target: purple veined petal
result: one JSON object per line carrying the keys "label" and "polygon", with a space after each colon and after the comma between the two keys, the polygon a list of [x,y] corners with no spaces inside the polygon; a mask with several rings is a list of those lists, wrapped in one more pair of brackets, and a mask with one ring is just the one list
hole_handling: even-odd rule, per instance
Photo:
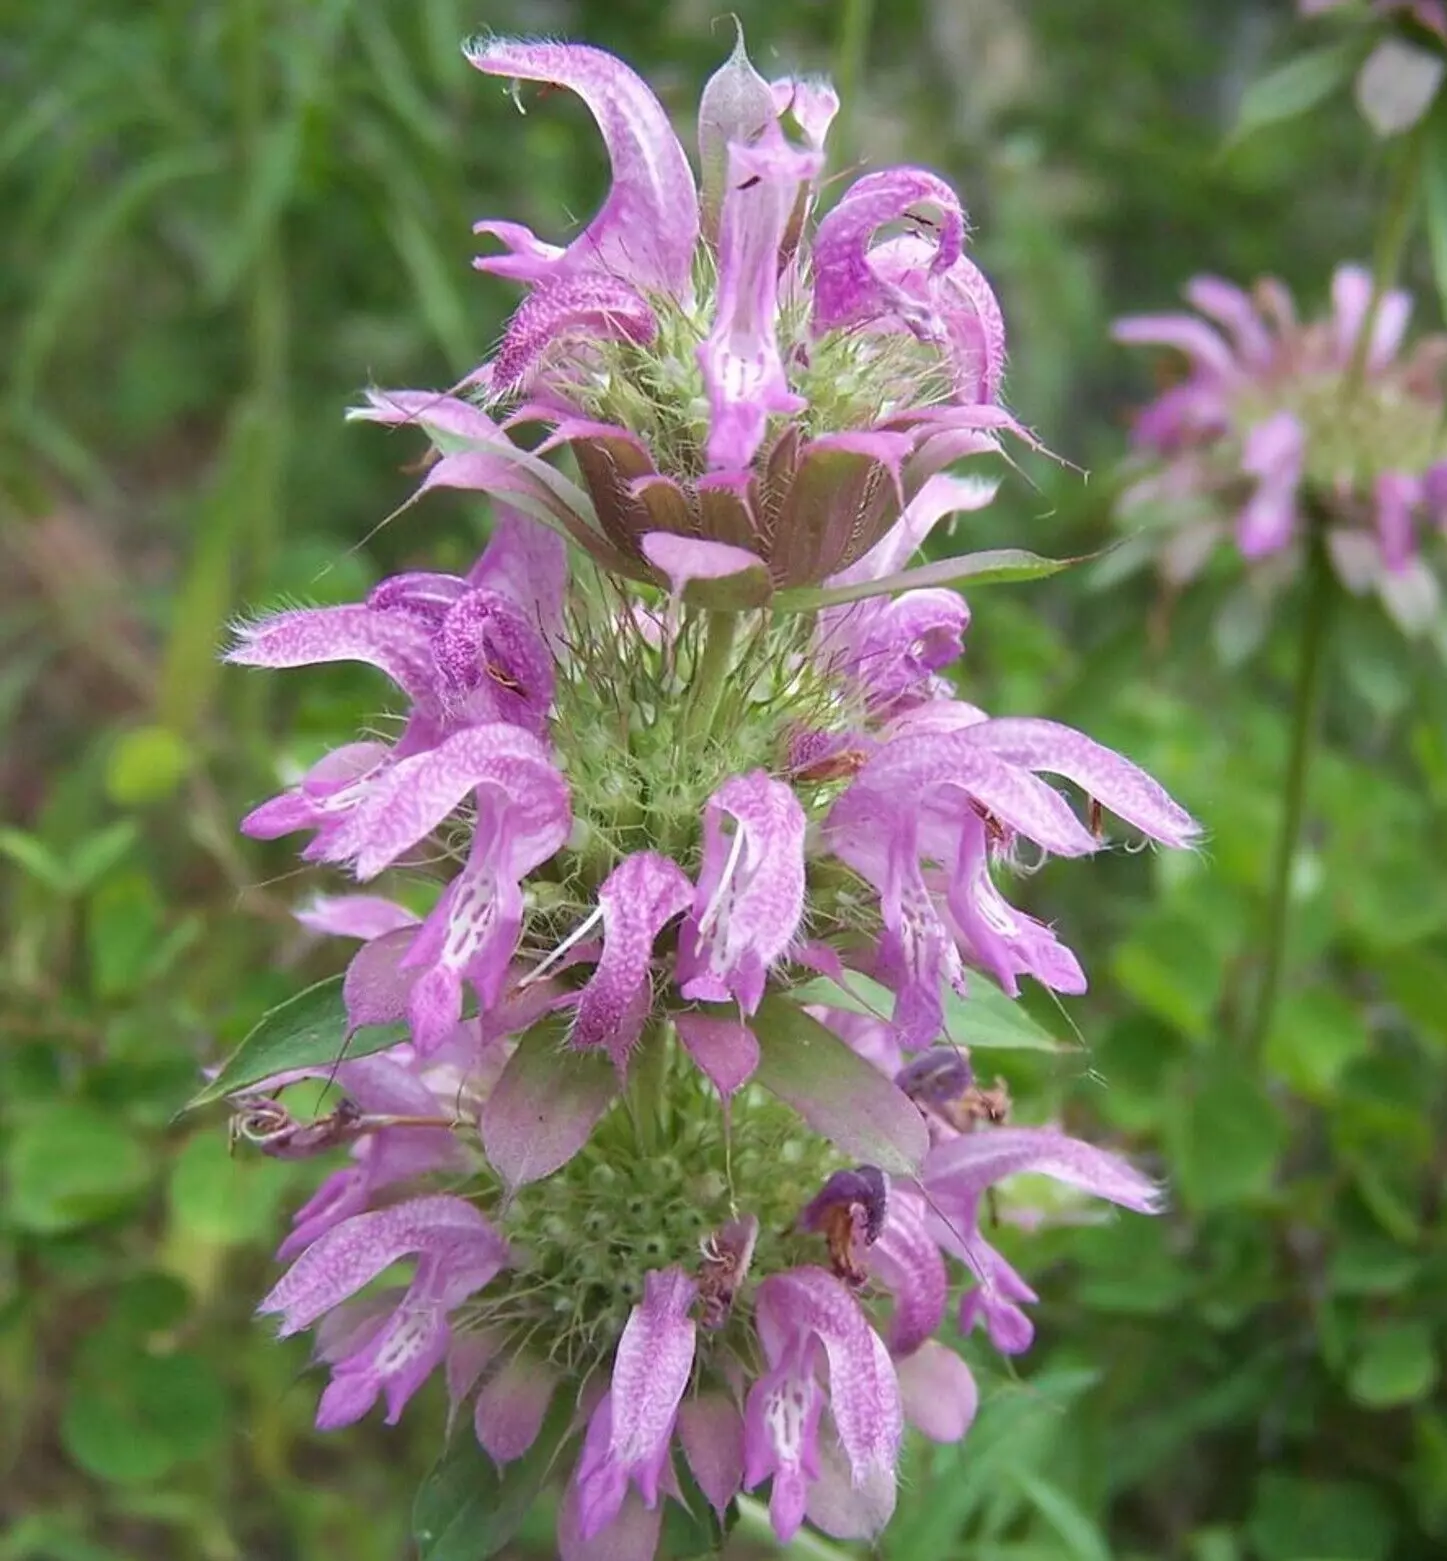
{"label": "purple veined petal", "polygon": [[740,1021],[694,1013],[679,1013],[674,1016],[674,1022],[683,1046],[695,1063],[714,1085],[725,1102],[747,1082],[757,1068],[760,1056],[759,1044],[752,1031]]}
{"label": "purple veined petal", "polygon": [[1222,337],[1208,325],[1194,316],[1180,314],[1131,316],[1115,321],[1111,328],[1112,339],[1126,345],[1160,346],[1178,350],[1190,360],[1194,368],[1224,380],[1236,379],[1240,371],[1235,355]]}
{"label": "purple veined petal", "polygon": [[697,352],[711,408],[706,458],[712,468],[737,469],[749,466],[762,439],[768,416],[797,413],[806,403],[789,387],[777,340],[779,254],[801,187],[809,185],[823,166],[820,154],[794,150],[772,122],[757,144],[733,143],[728,150],[728,189],[723,202],[720,230],[718,298],[713,328]]}
{"label": "purple veined petal", "polygon": [[745,1461],[743,1487],[752,1490],[767,1477],[771,1479],[769,1511],[775,1535],[787,1545],[804,1521],[809,1483],[820,1474],[819,1447],[819,1423],[824,1409],[824,1394],[815,1376],[813,1358],[818,1346],[806,1336],[749,1390],[744,1413]]}
{"label": "purple veined petal", "polygon": [[1192,278],[1185,290],[1185,296],[1193,307],[1210,318],[1229,332],[1238,358],[1244,364],[1256,369],[1267,367],[1275,356],[1276,343],[1251,298],[1245,291],[1226,280],[1212,275],[1203,275]]}
{"label": "purple veined petal", "polygon": [[647,1508],[656,1506],[678,1408],[693,1367],[696,1326],[688,1314],[697,1296],[697,1284],[679,1268],[647,1273],[643,1303],[633,1308],[616,1351],[610,1387],[593,1412],[576,1474],[581,1538],[589,1540],[617,1517],[629,1482],[635,1483]]}
{"label": "purple veined petal", "polygon": [[886,744],[868,760],[847,791],[835,803],[824,828],[831,840],[856,822],[891,817],[904,809],[929,810],[947,821],[979,802],[1000,822],[1060,857],[1092,854],[1100,844],[1082,824],[1059,793],[1010,756],[1000,756],[978,740],[977,733],[992,722],[954,732],[918,735]]}
{"label": "purple veined petal", "polygon": [[382,742],[358,742],[332,751],[310,768],[296,786],[252,810],[241,821],[239,830],[250,838],[268,839],[305,829],[335,829],[366,792],[369,783],[384,773],[392,751]]}
{"label": "purple veined petal", "polygon": [[408,1012],[414,1043],[424,1055],[434,1051],[459,1023],[462,1013],[464,979],[475,985],[484,1012],[490,1011],[499,1000],[520,931],[524,906],[520,883],[522,875],[509,860],[511,822],[516,810],[507,805],[493,788],[480,788],[477,795],[477,816],[467,862],[423,924],[399,964],[400,970],[416,972],[408,996]]}
{"label": "purple veined petal", "polygon": [[914,1191],[896,1184],[891,1190],[884,1223],[867,1256],[868,1267],[891,1294],[894,1302],[888,1337],[892,1353],[905,1356],[916,1350],[935,1332],[943,1318],[948,1294],[948,1280],[941,1255],[927,1228],[923,1206]]}
{"label": "purple veined petal", "polygon": [[597,893],[604,930],[603,949],[592,977],[580,994],[572,1031],[572,1044],[579,1049],[603,1045],[621,1071],[641,1031],[651,997],[653,942],[665,924],[689,907],[694,885],[674,862],[653,852],[638,852],[624,859],[609,875]]}
{"label": "purple veined petal", "polygon": [[684,996],[698,1001],[736,999],[745,1013],[752,1014],[761,1002],[769,970],[785,953],[795,937],[803,911],[805,882],[804,841],[807,819],[791,787],[761,770],[730,778],[705,805],[703,859],[691,915],[682,935],[680,949],[680,983]]}
{"label": "purple veined petal", "polygon": [[443,1253],[460,1262],[464,1255],[473,1263],[491,1264],[494,1274],[509,1262],[506,1244],[475,1206],[459,1198],[436,1194],[350,1217],[319,1238],[305,1251],[259,1305],[258,1312],[283,1314],[279,1335],[285,1337],[306,1328],[327,1311],[355,1293],[399,1259],[411,1253]]}
{"label": "purple veined petal", "polygon": [[746,52],[742,25],[736,21],[736,42],[728,60],[709,79],[700,98],[697,127],[701,182],[701,210],[703,231],[710,240],[715,236],[728,182],[729,148],[732,143],[753,144],[773,124],[779,113],[771,87],[755,70]]}
{"label": "purple veined petal", "polygon": [[816,151],[824,150],[829,129],[840,108],[840,99],[831,85],[824,79],[785,77],[769,83],[776,115],[782,119],[787,114],[794,119],[810,148]]}
{"label": "purple veined petal", "polygon": [[1201,832],[1194,819],[1174,802],[1162,787],[1135,764],[1073,729],[1054,722],[1029,718],[998,718],[971,725],[961,734],[961,740],[1017,766],[1057,774],[1075,783],[1104,806],[1153,839],[1178,847],[1189,846]]}
{"label": "purple veined petal", "polygon": [[1389,571],[1399,574],[1405,570],[1416,552],[1415,513],[1423,498],[1423,482],[1410,474],[1399,472],[1385,472],[1376,479],[1374,490],[1376,527],[1384,565]]}
{"label": "purple veined petal", "polygon": [[403,1017],[416,975],[403,970],[403,960],[415,941],[418,923],[414,920],[370,941],[353,956],[344,978],[343,995],[351,1029],[395,1022]]}
{"label": "purple veined petal", "polygon": [[445,1378],[449,1401],[448,1430],[450,1434],[461,1406],[477,1385],[487,1368],[505,1346],[506,1337],[495,1330],[475,1329],[453,1336],[445,1362]]}
{"label": "purple veined petal", "polygon": [[559,1561],[655,1561],[663,1518],[662,1505],[649,1509],[635,1491],[627,1492],[616,1517],[602,1531],[584,1536],[581,1523],[580,1496],[577,1484],[573,1481],[566,1490],[559,1512],[557,1536]]}
{"label": "purple veined petal", "polygon": [[[1370,272],[1359,266],[1344,265],[1337,268],[1332,280],[1333,332],[1338,359],[1344,365],[1352,360],[1370,307],[1374,286]],[[1396,356],[1406,332],[1412,309],[1411,294],[1393,288],[1384,294],[1379,304],[1365,361],[1367,370],[1381,370]]]}
{"label": "purple veined petal", "polygon": [[1074,954],[1057,939],[1049,927],[1007,903],[991,880],[988,839],[983,820],[963,820],[959,856],[945,887],[947,913],[945,921],[965,959],[990,974],[1010,996],[1019,996],[1018,976],[1028,974],[1053,991],[1076,995],[1087,990],[1086,976]]}
{"label": "purple veined petal", "polygon": [[292,1228],[276,1250],[277,1261],[287,1262],[299,1256],[326,1232],[352,1216],[364,1212],[370,1200],[372,1185],[368,1167],[354,1166],[334,1173],[325,1178],[316,1191],[292,1216]]}
{"label": "purple veined petal", "polygon": [[973,1422],[978,1405],[978,1389],[968,1366],[953,1350],[936,1340],[927,1340],[912,1354],[895,1362],[906,1422],[933,1441],[948,1444],[960,1441]]}
{"label": "purple veined petal", "polygon": [[804,1267],[769,1276],[755,1290],[755,1316],[760,1339],[771,1366],[799,1354],[801,1340],[817,1339],[828,1361],[830,1410],[856,1486],[863,1486],[885,1474],[892,1483],[902,1435],[902,1415],[896,1378],[888,1352],[865,1318],[851,1292],[823,1268]]}
{"label": "purple veined petal", "polygon": [[557,1384],[554,1372],[544,1363],[519,1354],[511,1356],[484,1384],[475,1403],[474,1428],[479,1444],[499,1468],[527,1454],[537,1438]]}
{"label": "purple veined petal", "polygon": [[924,698],[933,703],[934,673],[963,654],[963,636],[970,619],[969,607],[956,592],[940,588],[907,591],[894,598],[878,598],[822,611],[817,622],[815,658],[838,676],[851,679],[866,697],[871,714],[877,717]]}
{"label": "purple veined petal", "polygon": [[657,330],[657,317],[633,286],[608,275],[587,273],[560,277],[533,291],[512,316],[493,366],[492,387],[498,395],[520,385],[547,351],[565,337],[625,339],[641,344],[651,341]]}
{"label": "purple veined petal", "polygon": [[561,630],[568,585],[567,547],[561,537],[532,518],[501,504],[494,504],[495,523],[487,546],[468,576],[467,585],[495,590],[510,598],[550,644]]}
{"label": "purple veined petal", "polygon": [[833,210],[819,224],[813,244],[814,288],[812,329],[817,333],[869,321],[897,311],[899,297],[876,273],[871,263],[871,245],[879,228],[907,216],[916,206],[932,205],[939,214],[932,273],[946,272],[961,255],[964,235],[964,214],[957,195],[942,179],[922,169],[901,167],[868,174],[854,183]]}
{"label": "purple veined petal", "polygon": [[742,1417],[732,1400],[722,1392],[706,1392],[687,1399],[680,1405],[677,1420],[677,1436],[694,1479],[721,1521],[741,1488],[744,1462]]}
{"label": "purple veined petal", "polygon": [[477,270],[531,284],[543,282],[554,273],[565,252],[561,247],[542,241],[525,225],[499,220],[485,220],[474,223],[472,231],[476,235],[497,238],[505,247],[505,253],[478,255],[472,263]]}
{"label": "purple veined petal", "polygon": [[335,1365],[361,1350],[376,1337],[391,1317],[405,1292],[405,1286],[389,1286],[344,1302],[320,1320],[314,1332],[312,1360],[329,1365]]}
{"label": "purple veined petal", "polygon": [[942,272],[934,267],[934,245],[916,235],[908,234],[881,242],[870,252],[870,263],[878,280],[895,301],[895,312],[901,325],[928,340],[940,340],[947,346],[955,372],[955,396],[961,402],[993,403],[999,394],[1006,358],[1006,331],[998,299],[983,272],[963,254]]}
{"label": "purple veined petal", "polygon": [[416,924],[419,918],[409,909],[382,896],[362,894],[324,895],[317,894],[294,912],[297,921],[309,931],[323,935],[358,939],[367,942],[399,929]]}
{"label": "purple veined petal", "polygon": [[587,46],[496,38],[470,45],[464,50],[470,64],[487,74],[566,87],[581,98],[599,125],[611,164],[612,182],[609,194],[596,216],[555,262],[554,274],[596,273],[614,276],[641,289],[687,295],[698,232],[698,206],[692,171],[663,108],[644,81],[615,56]]}
{"label": "purple veined petal", "polygon": [[904,509],[898,521],[875,546],[849,567],[829,579],[828,584],[834,586],[877,580],[902,570],[923,545],[939,522],[949,515],[982,509],[992,501],[998,488],[994,480],[939,473],[928,479]]}
{"label": "purple veined petal", "polygon": [[440,825],[474,789],[486,787],[500,792],[509,802],[505,857],[520,878],[553,855],[566,840],[571,821],[568,790],[541,741],[518,727],[497,723],[463,730],[433,749],[394,763],[372,786],[318,855],[326,861],[353,860],[358,878],[371,878]]}
{"label": "purple veined petal", "polygon": [[413,618],[429,629],[434,629],[450,607],[466,590],[465,582],[455,576],[427,571],[410,571],[385,578],[369,592],[366,601],[366,607],[376,613],[400,614]]}
{"label": "purple veined petal", "polygon": [[553,653],[524,610],[503,593],[480,586],[466,593],[453,605],[438,628],[432,643],[443,700],[463,701],[476,694],[496,712],[492,717],[543,734],[555,688]]}
{"label": "purple veined petal", "polygon": [[649,531],[640,538],[640,549],[649,562],[668,578],[674,595],[680,597],[690,581],[727,579],[764,567],[758,555],[727,543],[661,531]]}
{"label": "purple veined petal", "polygon": [[874,1465],[862,1481],[855,1482],[846,1453],[837,1434],[827,1424],[820,1435],[819,1474],[808,1487],[806,1513],[811,1523],[829,1537],[846,1541],[875,1540],[890,1522],[896,1506],[897,1486],[894,1468]]}
{"label": "purple veined petal", "polygon": [[396,1424],[406,1404],[445,1357],[452,1336],[440,1305],[414,1301],[415,1283],[391,1317],[360,1351],[334,1365],[331,1379],[320,1400],[316,1418],[317,1429],[335,1429],[355,1422],[367,1413],[380,1393],[387,1403],[386,1424]]}
{"label": "purple veined petal", "polygon": [[347,410],[347,421],[370,421],[389,426],[416,425],[432,435],[439,434],[449,440],[476,443],[497,442],[506,438],[495,422],[471,402],[443,393],[423,391],[374,389],[366,392],[365,405]]}
{"label": "purple veined petal", "polygon": [[235,642],[224,657],[231,664],[273,668],[289,668],[344,661],[360,661],[378,668],[413,699],[427,699],[431,692],[432,670],[427,633],[421,626],[400,616],[379,613],[362,604],[281,612],[256,622],[237,625]]}
{"label": "purple veined petal", "polygon": [[1255,492],[1242,511],[1237,522],[1237,544],[1248,559],[1266,556],[1286,546],[1295,530],[1297,518],[1297,490],[1304,463],[1306,436],[1304,427],[1294,414],[1282,410],[1252,427],[1245,437],[1241,464],[1244,472],[1259,481]]}
{"label": "purple veined petal", "polygon": [[1034,1341],[1034,1323],[1023,1307],[1038,1302],[1038,1296],[1000,1253],[975,1231],[957,1253],[976,1275],[976,1286],[961,1298],[958,1320],[960,1332],[970,1334],[977,1322],[983,1322],[992,1345],[1003,1354],[1013,1355],[1025,1353]]}
{"label": "purple veined petal", "polygon": [[995,1182],[1026,1172],[1047,1176],[1140,1213],[1159,1213],[1162,1206],[1161,1187],[1123,1159],[1093,1145],[1047,1128],[993,1128],[961,1136],[931,1149],[923,1167],[925,1188],[954,1200],[974,1198]]}

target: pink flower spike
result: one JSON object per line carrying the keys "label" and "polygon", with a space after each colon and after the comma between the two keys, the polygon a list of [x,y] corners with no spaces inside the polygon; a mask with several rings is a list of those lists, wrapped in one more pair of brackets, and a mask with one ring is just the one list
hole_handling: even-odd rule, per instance
{"label": "pink flower spike", "polygon": [[[611,276],[640,290],[686,295],[698,233],[697,197],[689,163],[663,108],[645,82],[615,56],[590,46],[496,38],[469,45],[464,52],[470,64],[486,74],[566,87],[581,97],[601,129],[611,165],[613,183],[602,207],[582,233],[553,262],[552,275],[588,273]],[[514,251],[536,263],[542,246],[519,228],[501,235]]]}
{"label": "pink flower spike", "polygon": [[667,577],[674,595],[681,596],[691,581],[728,579],[752,571],[763,571],[762,560],[754,553],[727,543],[661,531],[649,531],[640,538],[640,549],[651,564]]}
{"label": "pink flower spike", "polygon": [[719,291],[714,327],[697,352],[712,409],[706,456],[712,468],[737,469],[749,466],[763,437],[769,414],[788,415],[803,410],[803,399],[790,390],[777,343],[779,251],[800,191],[822,169],[821,155],[794,150],[772,123],[757,144],[733,143],[728,152],[728,189],[723,202],[719,250]]}
{"label": "pink flower spike", "polygon": [[382,896],[361,894],[319,895],[314,896],[295,912],[296,920],[311,932],[324,935],[353,938],[368,942],[399,929],[414,925],[419,920],[412,911]]}
{"label": "pink flower spike", "polygon": [[1193,367],[1221,380],[1235,380],[1240,372],[1236,359],[1224,339],[1210,326],[1190,315],[1174,314],[1127,317],[1116,321],[1111,330],[1112,339],[1126,345],[1160,346],[1178,350],[1189,359]]}
{"label": "pink flower spike", "polygon": [[1415,512],[1423,502],[1424,484],[1417,478],[1401,472],[1385,472],[1377,478],[1374,492],[1376,525],[1384,566],[1393,573],[1400,574],[1405,570],[1415,554]]}
{"label": "pink flower spike", "polygon": [[576,1474],[581,1536],[586,1541],[607,1527],[619,1513],[629,1482],[635,1483],[646,1506],[652,1509],[657,1503],[676,1417],[693,1366],[696,1326],[688,1314],[697,1296],[697,1284],[679,1268],[647,1273],[643,1302],[633,1308],[618,1345],[609,1389],[592,1414]]}
{"label": "pink flower spike", "polygon": [[654,852],[638,852],[624,859],[609,875],[598,891],[599,916],[604,926],[603,949],[592,977],[581,991],[572,1030],[572,1044],[580,1049],[603,1045],[621,1073],[626,1067],[628,1056],[637,1041],[651,1001],[653,944],[664,925],[687,908],[694,892],[691,882],[676,864]]}
{"label": "pink flower spike", "polygon": [[692,912],[680,938],[679,983],[685,998],[704,1001],[736,1000],[745,1013],[752,1014],[761,1002],[769,970],[785,953],[796,934],[803,911],[805,883],[804,844],[807,817],[790,787],[761,770],[727,780],[705,806],[703,860]]}
{"label": "pink flower spike", "polygon": [[716,238],[719,217],[729,179],[730,145],[750,145],[759,139],[778,117],[774,93],[748,60],[742,26],[736,21],[736,43],[728,60],[706,82],[699,104],[697,130],[701,180],[701,202],[706,238]]}
{"label": "pink flower spike", "polygon": [[778,117],[791,116],[798,126],[810,148],[815,151],[823,151],[828,131],[840,107],[839,97],[831,85],[823,79],[784,77],[771,82],[770,87]]}
{"label": "pink flower spike", "polygon": [[572,334],[584,338],[620,338],[646,344],[657,332],[657,320],[652,309],[634,287],[610,275],[590,273],[560,277],[533,291],[512,316],[492,368],[491,386],[499,395],[526,383],[531,370],[557,342]]}

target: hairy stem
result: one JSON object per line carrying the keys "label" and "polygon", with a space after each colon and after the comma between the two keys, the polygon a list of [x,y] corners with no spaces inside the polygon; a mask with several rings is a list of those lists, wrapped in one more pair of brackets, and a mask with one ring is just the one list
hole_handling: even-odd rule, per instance
{"label": "hairy stem", "polygon": [[1356,393],[1365,378],[1372,338],[1383,300],[1398,276],[1420,206],[1423,172],[1427,147],[1427,128],[1436,118],[1427,113],[1404,139],[1379,230],[1373,260],[1373,290],[1342,385],[1348,399]]}
{"label": "hairy stem", "polygon": [[1283,790],[1281,820],[1276,845],[1264,938],[1264,959],[1255,1008],[1245,1039],[1251,1054],[1258,1054],[1269,1034],[1279,995],[1291,917],[1291,890],[1304,818],[1306,789],[1320,721],[1329,626],[1335,585],[1320,519],[1313,516],[1303,583],[1303,613],[1289,755]]}
{"label": "hairy stem", "polygon": [[733,648],[738,626],[738,613],[711,612],[706,615],[703,628],[704,642],[696,664],[690,695],[691,705],[686,724],[686,733],[691,737],[705,737],[710,733],[732,659]]}

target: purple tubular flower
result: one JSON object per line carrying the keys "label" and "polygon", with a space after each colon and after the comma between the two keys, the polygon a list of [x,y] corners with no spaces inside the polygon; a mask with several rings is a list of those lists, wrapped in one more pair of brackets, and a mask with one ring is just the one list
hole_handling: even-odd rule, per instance
{"label": "purple tubular flower", "polygon": [[[1226,531],[1210,510],[1235,511],[1235,546],[1248,564],[1279,556],[1299,562],[1307,534],[1319,534],[1338,573],[1352,591],[1374,589],[1402,628],[1417,634],[1430,619],[1440,592],[1418,567],[1421,484],[1436,457],[1443,412],[1441,373],[1447,340],[1428,337],[1409,352],[1403,349],[1413,302],[1407,293],[1389,288],[1377,299],[1371,274],[1360,266],[1340,265],[1332,275],[1330,312],[1316,322],[1300,322],[1286,288],[1268,277],[1248,293],[1217,277],[1197,277],[1185,292],[1205,320],[1189,315],[1148,316],[1117,321],[1113,334],[1124,343],[1166,346],[1185,355],[1188,375],[1140,411],[1133,432],[1145,475],[1126,490],[1123,513],[1147,502],[1179,511],[1179,529],[1160,531],[1157,566],[1172,590],[1197,575]],[[1292,573],[1278,564],[1260,575],[1262,590],[1276,592]]]}
{"label": "purple tubular flower", "polygon": [[688,908],[694,887],[674,862],[654,852],[639,852],[627,858],[613,870],[598,891],[599,910],[593,914],[603,923],[603,949],[592,977],[581,992],[572,1031],[572,1045],[581,1049],[603,1045],[621,1073],[638,1038],[651,1000],[653,943],[665,924]]}
{"label": "purple tubular flower", "polygon": [[804,1519],[809,1483],[820,1476],[820,1422],[827,1394],[817,1375],[820,1366],[828,1361],[827,1404],[848,1464],[852,1486],[873,1496],[882,1526],[892,1510],[902,1417],[897,1380],[886,1348],[868,1324],[849,1290],[825,1270],[804,1266],[762,1280],[755,1293],[756,1324],[769,1369],[750,1389],[745,1408],[745,1488],[752,1489],[771,1475],[770,1513],[776,1535],[787,1543]]}
{"label": "purple tubular flower", "polygon": [[548,283],[559,277],[583,273],[617,278],[641,292],[660,291],[682,297],[687,291],[698,232],[697,196],[689,163],[661,104],[640,77],[610,53],[587,46],[496,38],[468,47],[465,57],[485,74],[566,87],[582,98],[601,130],[612,168],[612,185],[602,208],[578,237],[561,253],[551,254],[525,229],[492,227],[534,271],[531,281]]}
{"label": "purple tubular flower", "polygon": [[854,183],[820,225],[814,243],[815,279],[812,322],[816,332],[871,322],[894,314],[924,335],[938,337],[942,328],[921,310],[925,301],[882,279],[872,264],[871,246],[877,230],[910,214],[912,208],[930,204],[939,213],[937,238],[929,269],[934,276],[948,271],[961,254],[964,235],[964,214],[955,192],[936,176],[922,169],[894,168],[865,176]]}
{"label": "purple tubular flower", "polygon": [[629,1482],[635,1483],[647,1508],[655,1508],[679,1405],[693,1365],[696,1327],[688,1314],[697,1295],[697,1285],[678,1268],[647,1274],[643,1302],[632,1311],[617,1348],[610,1386],[591,1416],[576,1474],[581,1538],[591,1539],[618,1517]]}
{"label": "purple tubular flower", "polygon": [[320,1403],[317,1425],[324,1429],[350,1423],[365,1414],[380,1394],[386,1397],[389,1423],[395,1423],[408,1399],[445,1356],[450,1339],[446,1313],[492,1281],[509,1260],[506,1245],[485,1218],[471,1205],[456,1197],[438,1196],[420,1198],[347,1219],[318,1238],[292,1266],[257,1309],[282,1314],[282,1337],[311,1325],[404,1256],[416,1254],[418,1262],[414,1278],[392,1315],[332,1367],[332,1380]]}
{"label": "purple tubular flower", "polygon": [[1004,1353],[1021,1353],[1033,1340],[1033,1326],[1021,1307],[1039,1299],[1013,1268],[979,1233],[979,1206],[985,1190],[997,1182],[1024,1172],[1042,1174],[1141,1213],[1158,1213],[1162,1205],[1160,1188],[1120,1158],[1051,1129],[997,1128],[958,1136],[931,1149],[923,1166],[922,1183],[931,1209],[926,1221],[939,1246],[969,1266],[977,1282],[961,1303],[960,1325],[965,1332],[982,1319],[993,1344]]}
{"label": "purple tubular flower", "polygon": [[[791,788],[760,770],[728,780],[710,799],[704,811],[704,853],[693,909],[681,936],[679,980],[683,995],[691,1000],[724,1001],[734,997],[745,1013],[753,1014],[761,1000],[770,967],[785,953],[795,936],[803,910],[805,882],[804,847],[806,816]],[[725,820],[732,823],[731,834],[725,834]]]}
{"label": "purple tubular flower", "polygon": [[736,469],[748,466],[762,440],[767,416],[799,412],[807,403],[789,388],[776,339],[780,247],[801,188],[809,185],[823,167],[821,154],[793,150],[775,125],[770,125],[758,144],[733,143],[728,150],[728,190],[723,202],[719,262],[719,295],[714,329],[697,350],[712,409],[707,451],[709,466]]}
{"label": "purple tubular flower", "polygon": [[772,88],[755,70],[747,57],[741,24],[737,31],[735,47],[727,62],[707,81],[699,102],[697,135],[701,175],[702,224],[706,238],[715,239],[729,178],[730,146],[751,146],[773,127],[781,111]]}

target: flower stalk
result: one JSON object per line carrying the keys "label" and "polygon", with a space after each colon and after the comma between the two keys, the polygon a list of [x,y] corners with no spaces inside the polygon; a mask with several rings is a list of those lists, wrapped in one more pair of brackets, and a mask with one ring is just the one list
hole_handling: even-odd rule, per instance
{"label": "flower stalk", "polygon": [[1302,624],[1296,681],[1293,696],[1290,746],[1283,784],[1280,825],[1275,846],[1264,932],[1264,954],[1257,996],[1245,1038],[1247,1052],[1259,1056],[1269,1036],[1279,997],[1290,933],[1292,892],[1303,828],[1311,763],[1320,729],[1332,610],[1337,591],[1320,522],[1314,519],[1308,541],[1302,601]]}

